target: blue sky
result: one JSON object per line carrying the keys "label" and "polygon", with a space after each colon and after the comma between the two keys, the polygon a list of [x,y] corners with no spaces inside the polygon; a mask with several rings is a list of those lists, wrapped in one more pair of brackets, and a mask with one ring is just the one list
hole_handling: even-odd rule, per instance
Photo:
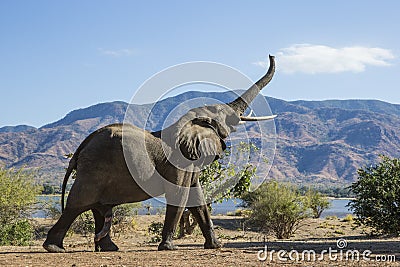
{"label": "blue sky", "polygon": [[400,66],[399,1],[176,1],[11,1],[0,1],[0,126],[26,124],[38,127],[61,118],[71,110],[102,102],[118,100],[129,101],[137,88],[149,77],[167,67],[189,61],[214,61],[234,67],[255,80],[265,72],[267,55],[272,54],[276,56],[277,72],[272,83],[263,93],[270,96],[287,100],[358,99],[377,99],[400,104]]}

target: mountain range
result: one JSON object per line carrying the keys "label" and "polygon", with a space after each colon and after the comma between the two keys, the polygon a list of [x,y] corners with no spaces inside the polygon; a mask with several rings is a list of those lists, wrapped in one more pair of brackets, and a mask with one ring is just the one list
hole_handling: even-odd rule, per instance
{"label": "mountain range", "polygon": [[[287,101],[266,97],[273,113],[278,115],[275,121],[277,137],[277,147],[274,161],[268,177],[280,180],[287,180],[305,184],[324,184],[345,185],[357,179],[357,169],[378,163],[380,153],[392,157],[400,157],[400,105],[392,104],[376,100]],[[40,180],[55,184],[59,184],[63,176],[64,169],[68,163],[65,155],[74,152],[80,143],[88,134],[105,125],[123,121],[128,104],[119,100],[118,102],[103,103],[72,111],[60,120],[37,128],[25,125],[0,127],[0,166],[11,167],[39,168]],[[188,92],[159,101],[156,105],[131,105],[129,115],[133,124],[140,124],[139,118],[152,109],[151,116],[146,127],[156,130],[160,129],[171,110],[179,104],[197,97],[207,97],[226,102],[232,100],[236,94],[230,93]]]}

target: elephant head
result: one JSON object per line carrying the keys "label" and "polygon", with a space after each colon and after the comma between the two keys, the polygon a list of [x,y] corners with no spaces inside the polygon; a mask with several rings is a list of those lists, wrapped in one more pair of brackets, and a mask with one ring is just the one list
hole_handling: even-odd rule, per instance
{"label": "elephant head", "polygon": [[218,104],[191,109],[189,112],[182,117],[173,125],[163,131],[166,135],[169,141],[169,146],[176,151],[180,152],[188,161],[197,161],[197,165],[210,163],[219,157],[225,149],[226,145],[224,141],[230,133],[235,131],[235,126],[242,121],[252,121],[273,119],[276,116],[252,117],[244,117],[243,114],[260,91],[264,87],[270,82],[274,74],[275,68],[274,56],[269,56],[270,65],[267,73],[240,96],[232,102],[225,104]]}

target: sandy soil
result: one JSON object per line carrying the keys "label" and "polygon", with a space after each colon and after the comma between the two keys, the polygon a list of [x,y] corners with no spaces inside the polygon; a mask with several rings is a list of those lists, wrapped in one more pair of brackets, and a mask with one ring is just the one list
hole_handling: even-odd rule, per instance
{"label": "sandy soil", "polygon": [[[65,238],[64,244],[68,253],[56,254],[48,253],[41,247],[44,237],[34,241],[30,247],[0,247],[0,266],[400,266],[400,238],[380,239],[370,239],[361,232],[366,229],[354,228],[354,223],[335,218],[325,219],[308,219],[290,240],[278,240],[271,236],[265,236],[250,230],[244,225],[242,217],[224,216],[214,216],[213,220],[216,228],[216,234],[224,244],[223,249],[213,250],[206,250],[202,248],[204,240],[198,228],[193,235],[185,237],[175,241],[180,248],[176,251],[157,251],[157,243],[149,243],[152,237],[147,231],[148,225],[154,221],[163,221],[163,217],[155,215],[135,217],[135,229],[122,228],[119,233],[113,234],[113,240],[121,250],[117,252],[93,252],[92,236],[73,235]],[[37,222],[46,228],[54,222],[48,220],[41,220]],[[315,257],[306,251],[315,251]],[[363,253],[369,257],[363,260]],[[264,261],[257,259],[267,256]],[[267,245],[267,254],[263,253]],[[356,251],[360,254],[358,261]],[[344,239],[338,244],[338,239]],[[344,242],[348,245],[342,248]],[[278,253],[279,249],[285,251]]]}

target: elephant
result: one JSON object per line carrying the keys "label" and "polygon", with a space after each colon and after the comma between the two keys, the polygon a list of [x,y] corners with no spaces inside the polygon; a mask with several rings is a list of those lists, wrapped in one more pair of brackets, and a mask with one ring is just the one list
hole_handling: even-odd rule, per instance
{"label": "elephant", "polygon": [[[69,227],[78,215],[91,209],[95,222],[95,251],[117,251],[119,247],[111,240],[110,231],[112,219],[112,208],[120,204],[143,201],[152,197],[165,194],[167,205],[161,241],[157,250],[173,250],[178,248],[173,243],[173,236],[185,208],[189,209],[198,223],[205,239],[204,248],[209,249],[221,247],[221,243],[215,236],[209,210],[199,184],[199,175],[202,167],[219,158],[226,148],[225,140],[240,122],[271,119],[275,116],[256,117],[242,116],[262,88],[270,82],[275,72],[275,64],[274,57],[270,55],[268,71],[263,77],[232,102],[194,108],[172,125],[160,131],[151,132],[129,124],[122,123],[108,125],[93,132],[81,143],[71,158],[63,181],[61,203],[62,215],[48,232],[43,248],[50,252],[65,252],[63,240]],[[67,181],[74,170],[75,180],[71,188],[64,209],[64,200]]]}

